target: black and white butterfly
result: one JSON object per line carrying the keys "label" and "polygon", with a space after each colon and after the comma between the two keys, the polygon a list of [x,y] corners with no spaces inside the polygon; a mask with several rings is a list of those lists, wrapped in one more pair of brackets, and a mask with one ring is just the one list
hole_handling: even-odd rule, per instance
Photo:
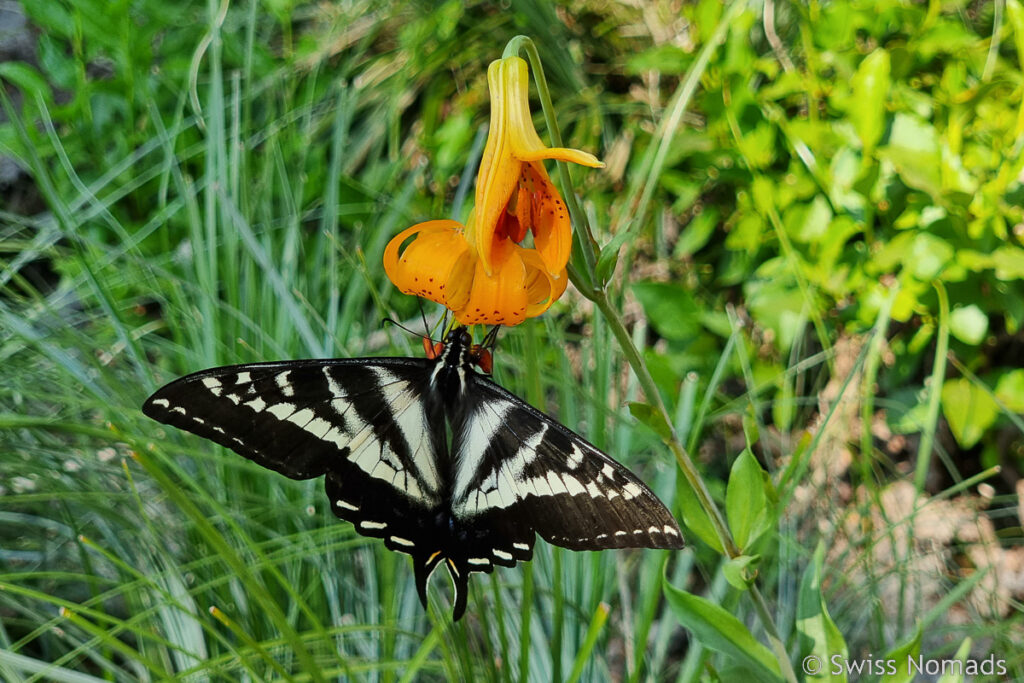
{"label": "black and white butterfly", "polygon": [[681,548],[684,543],[676,520],[649,488],[628,470],[576,434],[477,372],[473,365],[488,365],[465,328],[454,328],[441,345],[427,346],[429,358],[380,358],[283,361],[214,368],[183,377],[161,388],[144,403],[143,412],[151,418],[212,440],[261,465],[298,480],[326,475],[326,490],[335,515],[352,523],[359,534],[383,539],[387,548],[412,555],[418,595],[426,607],[426,583],[434,568],[444,563],[455,586],[454,619],[459,620],[466,608],[469,574],[531,560],[536,533],[550,543],[577,551],[632,547]]}

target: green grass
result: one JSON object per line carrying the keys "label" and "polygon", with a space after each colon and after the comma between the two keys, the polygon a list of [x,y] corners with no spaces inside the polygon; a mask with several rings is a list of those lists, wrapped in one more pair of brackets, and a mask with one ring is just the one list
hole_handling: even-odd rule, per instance
{"label": "green grass", "polygon": [[[1017,2],[999,3],[1000,13],[939,5],[778,5],[776,24],[785,60],[764,36],[759,10],[701,1],[677,16],[590,4],[556,10],[546,2],[513,2],[506,12],[484,4],[265,4],[132,5],[72,0],[25,5],[40,35],[37,70],[8,61],[0,72],[22,98],[5,97],[0,149],[17,158],[30,177],[0,205],[0,675],[4,681],[181,680],[688,680],[764,676],[756,646],[722,648],[722,633],[699,629],[713,609],[678,599],[679,589],[724,608],[778,666],[838,646],[822,636],[832,624],[851,656],[881,655],[909,643],[930,658],[950,657],[970,637],[972,657],[1003,656],[1011,678],[1024,676],[1021,598],[978,552],[1014,553],[1023,539],[1012,484],[1020,475],[1019,306],[1021,118],[1023,15]],[[486,113],[485,67],[520,32],[537,41],[566,145],[597,152],[609,169],[571,173],[598,243],[624,246],[598,254],[610,306],[603,310],[572,290],[546,316],[501,333],[495,378],[635,469],[686,522],[687,550],[574,553],[538,543],[534,562],[474,577],[467,616],[453,626],[447,581],[435,576],[427,612],[419,605],[408,560],[333,517],[319,481],[292,482],[205,441],[149,421],[138,409],[163,382],[212,365],[283,358],[419,354],[419,340],[380,321],[387,315],[419,330],[420,304],[392,288],[379,264],[385,243],[419,219],[465,216]],[[644,372],[667,407],[677,434],[734,534],[763,510],[767,530],[725,558],[662,438]],[[748,448],[760,464],[741,490],[734,462]],[[763,468],[770,483],[757,510],[751,478]],[[633,360],[615,333],[618,319],[641,354]],[[770,630],[778,632],[784,655],[768,650]],[[948,539],[927,523],[950,522]],[[899,505],[923,493],[908,515]]]}

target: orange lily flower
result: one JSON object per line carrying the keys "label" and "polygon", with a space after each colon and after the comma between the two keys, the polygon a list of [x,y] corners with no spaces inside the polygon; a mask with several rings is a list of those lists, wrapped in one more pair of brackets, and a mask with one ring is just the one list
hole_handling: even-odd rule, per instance
{"label": "orange lily flower", "polygon": [[[571,224],[565,205],[542,164],[543,159],[563,160],[593,167],[604,166],[593,155],[575,149],[544,147],[533,125],[529,110],[527,63],[519,57],[509,57],[491,63],[487,73],[492,108],[489,132],[477,179],[474,210],[466,226],[451,220],[432,220],[412,226],[393,238],[386,248],[383,261],[388,278],[403,292],[427,298],[451,309],[460,324],[492,324],[515,325],[546,310],[564,292],[568,280],[566,268],[571,247]],[[533,247],[522,244],[531,233]],[[415,234],[415,238],[402,250],[403,244]]]}

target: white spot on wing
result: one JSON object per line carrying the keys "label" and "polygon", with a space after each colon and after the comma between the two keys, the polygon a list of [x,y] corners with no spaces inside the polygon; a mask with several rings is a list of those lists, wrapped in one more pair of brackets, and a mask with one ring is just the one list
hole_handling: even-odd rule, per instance
{"label": "white spot on wing", "polygon": [[249,372],[239,372],[236,377],[236,384],[245,384],[251,382],[251,376]]}
{"label": "white spot on wing", "polygon": [[308,408],[304,408],[297,411],[287,418],[288,421],[304,429],[314,420],[315,416],[312,410]]}
{"label": "white spot on wing", "polygon": [[519,550],[527,551],[531,548],[528,544],[516,542],[514,544],[513,542],[513,547]]}
{"label": "white spot on wing", "polygon": [[389,540],[396,544],[408,547],[414,547],[415,543],[407,539],[395,536],[391,536]]}
{"label": "white spot on wing", "polygon": [[577,444],[573,442],[569,455],[569,463],[574,469],[580,467],[584,461],[584,455]]}
{"label": "white spot on wing", "polygon": [[202,380],[203,385],[209,389],[213,389],[221,386],[220,380],[214,377],[207,377]]}
{"label": "white spot on wing", "polygon": [[367,520],[364,520],[359,523],[359,526],[366,529],[377,530],[386,528],[387,524],[383,522],[379,522]]}
{"label": "white spot on wing", "polygon": [[335,502],[335,504],[337,507],[349,510],[355,511],[359,509],[359,507],[351,504],[343,500],[340,499]]}
{"label": "white spot on wing", "polygon": [[601,474],[605,477],[610,479],[614,478],[615,472],[614,467],[610,464],[605,464],[601,470]]}
{"label": "white spot on wing", "polygon": [[152,401],[152,405],[156,406],[165,407],[169,407],[170,403],[167,399],[157,399]]}
{"label": "white spot on wing", "polygon": [[290,403],[278,403],[269,407],[267,411],[279,419],[285,420],[295,412],[296,406]]}
{"label": "white spot on wing", "polygon": [[628,500],[641,495],[642,491],[638,485],[632,482],[630,482],[622,488],[624,498]]}
{"label": "white spot on wing", "polygon": [[491,560],[484,558],[469,558],[466,563],[477,566],[487,566],[491,564]]}
{"label": "white spot on wing", "polygon": [[278,374],[275,378],[275,382],[281,391],[282,395],[286,397],[294,396],[295,391],[293,386],[289,381],[289,377],[290,371],[285,371]]}
{"label": "white spot on wing", "polygon": [[509,560],[513,559],[513,555],[507,552],[503,551],[499,549],[492,549],[492,552],[495,557],[505,560]]}
{"label": "white spot on wing", "polygon": [[174,406],[176,407],[171,408],[171,412],[178,413],[185,415],[186,413],[185,409],[183,407],[179,406]]}
{"label": "white spot on wing", "polygon": [[261,397],[257,396],[257,397],[250,401],[244,404],[256,412],[261,412],[265,409],[267,404]]}
{"label": "white spot on wing", "polygon": [[562,475],[562,480],[564,481],[566,490],[570,495],[576,495],[585,492],[585,489],[577,479],[568,475]]}
{"label": "white spot on wing", "polygon": [[567,491],[565,485],[560,477],[554,472],[549,472],[547,476],[547,482],[553,494],[566,493]]}

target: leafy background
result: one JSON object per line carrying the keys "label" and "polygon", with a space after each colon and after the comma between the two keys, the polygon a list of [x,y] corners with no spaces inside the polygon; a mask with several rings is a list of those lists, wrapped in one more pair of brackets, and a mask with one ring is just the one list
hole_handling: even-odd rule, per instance
{"label": "leafy background", "polygon": [[[1022,678],[1023,513],[1024,313],[1024,10],[1018,0],[983,2],[676,3],[512,2],[186,2],[61,0],[0,6],[3,94],[0,152],[0,677],[7,680],[629,679],[779,679],[809,654],[880,658],[882,653],[1005,659],[1005,674],[983,671],[978,680]],[[416,354],[416,339],[379,324],[386,314],[417,326],[420,304],[389,286],[379,265],[384,244],[399,230],[423,218],[465,217],[487,120],[486,65],[520,32],[537,41],[566,143],[598,154],[608,165],[600,172],[573,170],[576,190],[601,244],[610,293],[708,486],[745,542],[742,559],[722,556],[644,410],[646,403],[599,311],[572,290],[544,318],[502,333],[497,379],[636,469],[684,519],[690,547],[682,552],[573,553],[544,546],[530,564],[477,579],[466,619],[450,624],[448,587],[435,581],[428,614],[418,605],[407,561],[332,518],[318,482],[291,483],[201,440],[162,429],[139,414],[140,402],[163,381],[210,365],[288,357]],[[751,586],[763,595],[786,656],[769,653],[764,621],[752,606]],[[849,676],[909,680],[905,672]]]}

